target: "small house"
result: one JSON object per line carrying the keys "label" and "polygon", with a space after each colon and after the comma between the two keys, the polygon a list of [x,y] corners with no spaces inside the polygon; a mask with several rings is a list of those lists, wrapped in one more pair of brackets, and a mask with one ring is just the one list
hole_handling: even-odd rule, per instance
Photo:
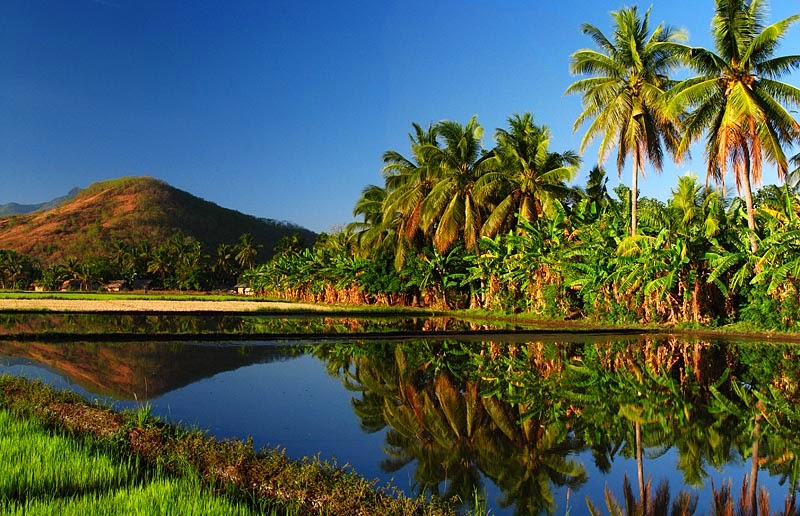
{"label": "small house", "polygon": [[236,284],[233,288],[234,293],[238,295],[253,295],[252,288],[247,284],[239,283],[241,284]]}
{"label": "small house", "polygon": [[120,292],[130,290],[127,280],[114,280],[104,285],[104,289],[108,292]]}

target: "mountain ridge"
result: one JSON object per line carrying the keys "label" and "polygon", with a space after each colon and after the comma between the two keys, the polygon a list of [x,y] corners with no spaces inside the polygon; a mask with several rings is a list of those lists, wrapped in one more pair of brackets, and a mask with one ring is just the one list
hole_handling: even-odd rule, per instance
{"label": "mountain ridge", "polygon": [[66,195],[58,197],[46,202],[31,204],[23,204],[12,202],[4,204],[0,204],[0,216],[20,215],[32,213],[41,210],[47,210],[55,207],[75,197],[82,189],[78,187],[73,187]]}

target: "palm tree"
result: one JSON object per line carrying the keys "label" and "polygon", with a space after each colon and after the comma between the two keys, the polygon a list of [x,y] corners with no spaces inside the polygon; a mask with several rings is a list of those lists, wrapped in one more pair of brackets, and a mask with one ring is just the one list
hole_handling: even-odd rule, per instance
{"label": "palm tree", "polygon": [[800,127],[783,104],[800,106],[800,88],[778,81],[780,77],[791,70],[800,68],[800,55],[773,57],[779,43],[792,24],[800,19],[800,13],[768,26],[764,25],[767,7],[765,0],[716,0],[715,15],[712,22],[712,33],[716,52],[702,48],[683,47],[689,66],[700,75],[677,84],[671,93],[670,110],[675,114],[694,108],[684,118],[684,131],[678,153],[684,153],[689,145],[706,133],[707,176],[721,183],[728,168],[732,168],[738,191],[744,194],[752,252],[757,250],[752,188],[761,182],[763,160],[776,164],[779,178],[783,180],[790,168],[783,149],[800,138]]}
{"label": "palm tree", "polygon": [[433,244],[440,253],[447,251],[461,238],[467,251],[478,252],[478,242],[483,219],[482,206],[475,197],[474,184],[486,169],[487,155],[482,148],[483,129],[475,116],[465,125],[452,121],[442,121],[436,125],[436,134],[441,138],[443,146],[427,143],[421,150],[427,163],[436,168],[440,176],[420,205],[422,229],[427,233],[433,230]]}
{"label": "palm tree", "polygon": [[236,244],[235,249],[236,252],[235,259],[242,268],[252,269],[255,265],[259,249],[263,246],[254,244],[254,242],[252,234],[245,233],[240,236],[239,243]]}
{"label": "palm tree", "polygon": [[359,249],[367,255],[381,245],[387,235],[386,228],[383,223],[384,215],[384,204],[387,194],[386,188],[375,185],[368,185],[363,190],[353,209],[353,215],[357,217],[361,216],[363,220],[350,223],[347,227],[348,233],[352,234]]}
{"label": "palm tree", "polygon": [[788,183],[793,190],[797,190],[800,185],[800,152],[791,158],[790,161],[794,169],[789,172],[787,180]]}
{"label": "palm tree", "polygon": [[387,151],[383,156],[384,166],[382,170],[385,181],[386,197],[383,204],[383,226],[395,232],[398,238],[396,249],[395,265],[398,270],[403,266],[408,248],[421,247],[419,240],[421,233],[422,203],[438,179],[438,169],[429,165],[426,155],[430,155],[432,149],[438,148],[436,126],[430,125],[427,130],[414,122],[414,134],[409,134],[412,155],[409,159],[395,151]]}
{"label": "palm tree", "polygon": [[166,279],[167,274],[171,273],[174,263],[171,252],[167,246],[162,246],[153,251],[147,266],[147,272],[150,273],[160,275],[161,279],[162,287],[165,287]]}
{"label": "palm tree", "polygon": [[495,136],[497,143],[491,169],[478,179],[475,186],[480,198],[496,198],[500,199],[483,225],[482,234],[491,237],[503,230],[516,212],[517,224],[524,220],[534,223],[554,199],[564,198],[570,190],[564,183],[575,176],[581,158],[571,150],[560,154],[549,151],[550,131],[546,126],[536,126],[529,112],[522,115],[516,114],[508,119],[509,130],[497,129]]}
{"label": "palm tree", "polygon": [[227,282],[236,276],[238,272],[235,260],[235,247],[226,243],[220,243],[217,248],[215,260],[213,266],[213,270],[216,274],[218,281]]}
{"label": "palm tree", "polygon": [[573,74],[591,76],[574,82],[567,90],[568,94],[581,94],[584,108],[574,124],[574,130],[591,120],[580,147],[580,153],[597,137],[601,136],[598,162],[603,163],[613,148],[617,147],[617,167],[620,175],[629,154],[633,159],[631,190],[631,235],[637,231],[637,211],[638,177],[644,174],[645,162],[649,161],[659,172],[662,167],[664,145],[671,152],[677,148],[679,137],[676,119],[666,109],[666,92],[673,84],[667,74],[681,63],[676,43],[685,39],[685,34],[662,24],[649,32],[649,8],[642,18],[635,6],[612,12],[615,28],[610,40],[597,27],[585,23],[581,30],[593,40],[600,50],[583,49],[572,54],[570,69]]}

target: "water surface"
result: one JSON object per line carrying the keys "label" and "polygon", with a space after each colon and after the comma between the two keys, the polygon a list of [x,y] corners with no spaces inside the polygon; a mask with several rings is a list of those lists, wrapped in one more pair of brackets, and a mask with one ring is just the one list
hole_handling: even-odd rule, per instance
{"label": "water surface", "polygon": [[219,438],[252,436],[255,446],[281,447],[293,458],[314,455],[353,467],[364,476],[397,486],[409,494],[435,494],[464,501],[465,508],[476,494],[487,499],[493,514],[566,513],[586,514],[586,496],[604,510],[604,488],[608,487],[620,501],[624,476],[638,496],[638,469],[656,485],[667,479],[673,499],[681,489],[698,498],[698,515],[709,512],[712,480],[717,488],[730,480],[736,498],[752,464],[753,444],[759,442],[757,483],[768,490],[773,509],[782,508],[785,495],[795,492],[800,468],[797,458],[800,451],[800,353],[794,346],[753,342],[693,341],[671,337],[600,336],[596,337],[552,336],[536,340],[528,336],[506,340],[410,339],[321,343],[310,338],[307,342],[56,343],[0,341],[0,372],[39,378],[60,388],[74,389],[87,397],[106,399],[124,409],[145,402],[163,419],[205,429]]}

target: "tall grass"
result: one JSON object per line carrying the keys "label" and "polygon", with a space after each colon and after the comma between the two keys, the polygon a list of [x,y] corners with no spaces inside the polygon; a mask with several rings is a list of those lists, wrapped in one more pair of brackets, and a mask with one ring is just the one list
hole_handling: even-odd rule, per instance
{"label": "tall grass", "polygon": [[3,472],[0,476],[0,513],[14,515],[117,514],[133,515],[170,514],[246,515],[263,513],[242,504],[238,504],[204,491],[196,477],[174,478],[146,466],[133,456],[124,457],[102,448],[100,444],[51,432],[41,423],[33,419],[24,420],[16,418],[7,411],[0,409],[0,462],[3,466]]}
{"label": "tall grass", "polygon": [[[246,514],[249,507],[252,513],[317,515],[360,514],[375,516],[455,516],[455,509],[445,500],[404,497],[389,486],[379,487],[348,469],[314,458],[292,461],[280,450],[254,451],[251,442],[235,440],[221,442],[198,431],[192,431],[158,421],[144,409],[135,413],[119,413],[87,403],[75,393],[55,390],[41,383],[0,374],[0,411],[7,410],[0,422],[0,435],[10,437],[0,448],[0,476],[15,487],[0,491],[0,514],[140,514],[154,514],[216,514],[200,485],[226,495],[218,501],[225,504],[219,514]],[[76,454],[99,454],[126,470],[103,474],[104,467],[73,458],[61,459]],[[77,449],[57,446],[50,455],[44,452],[50,439],[72,441]],[[76,470],[97,470],[96,476],[71,484],[69,479]],[[20,464],[14,474],[3,476],[3,467],[13,462]],[[187,493],[187,502],[171,498],[166,492]],[[15,432],[5,429],[9,425],[22,425],[22,419],[31,425]],[[158,488],[159,482],[177,482],[175,489]],[[25,466],[34,462],[35,454],[43,457],[34,470]],[[120,512],[113,507],[130,505],[130,512]],[[61,470],[77,460],[72,470]],[[32,444],[24,444],[25,439],[34,439]],[[162,503],[154,510],[150,503]],[[94,504],[87,510],[83,504]]]}

